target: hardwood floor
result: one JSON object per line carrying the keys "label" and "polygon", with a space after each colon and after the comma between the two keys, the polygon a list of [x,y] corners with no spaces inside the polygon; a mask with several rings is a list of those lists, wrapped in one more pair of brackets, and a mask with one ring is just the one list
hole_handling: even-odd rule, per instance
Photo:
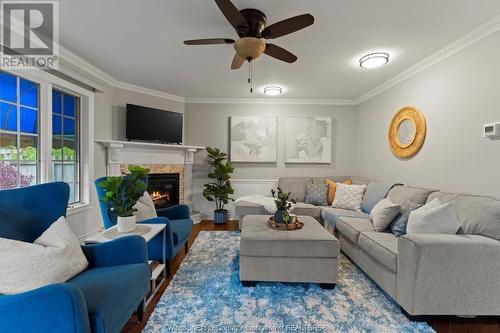
{"label": "hardwood floor", "polygon": [[[441,317],[434,317],[429,319],[428,322],[438,333],[500,333],[500,317],[486,317],[470,319],[451,317]],[[172,279],[170,277],[162,287],[160,291],[154,298],[147,308],[144,316],[144,320],[140,323],[137,323],[137,318],[134,314],[121,332],[127,333],[136,333],[141,332],[164,291]],[[192,235],[189,242],[189,247],[194,242],[200,231],[209,231],[218,230],[223,231],[238,230],[238,221],[231,221],[224,225],[216,225],[210,221],[203,221],[194,226]],[[183,249],[172,262],[172,272],[171,276],[172,278],[180,266],[186,254]]]}

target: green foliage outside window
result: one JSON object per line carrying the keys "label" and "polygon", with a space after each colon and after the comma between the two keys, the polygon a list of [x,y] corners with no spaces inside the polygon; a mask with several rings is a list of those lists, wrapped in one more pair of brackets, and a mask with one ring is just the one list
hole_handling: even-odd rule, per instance
{"label": "green foliage outside window", "polygon": [[73,161],[76,160],[76,153],[74,149],[66,147],[55,149],[53,147],[52,152],[52,156],[53,160],[69,160]]}
{"label": "green foliage outside window", "polygon": [[[17,148],[13,146],[8,147],[0,148],[0,160],[18,160],[18,155]],[[21,152],[21,159],[25,161],[37,161],[37,148],[33,147],[25,147]]]}

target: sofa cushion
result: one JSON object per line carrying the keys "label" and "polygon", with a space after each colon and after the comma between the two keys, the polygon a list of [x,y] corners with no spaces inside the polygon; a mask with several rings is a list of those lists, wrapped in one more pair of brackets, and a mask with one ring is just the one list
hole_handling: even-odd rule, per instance
{"label": "sofa cushion", "polygon": [[[84,295],[86,301],[89,317],[92,332],[118,332],[127,321],[129,316],[134,312],[136,303],[142,299],[149,289],[150,266],[147,263],[126,265],[95,268],[91,270],[85,271],[67,282],[78,287]],[[128,313],[123,311],[125,306],[129,306]]]}
{"label": "sofa cushion", "polygon": [[350,177],[348,176],[333,176],[331,177],[312,177],[313,183],[316,184],[324,184],[326,183],[326,179],[330,179],[336,182],[344,182],[350,179]]}
{"label": "sofa cushion", "polygon": [[435,199],[440,199],[438,200],[442,203],[447,203],[452,201],[458,198],[462,194],[458,193],[446,193],[441,191],[437,191],[429,194],[428,198],[426,202],[426,203],[430,203],[431,202]]}
{"label": "sofa cushion", "polygon": [[354,176],[349,178],[352,180],[352,184],[357,185],[368,185],[370,181],[371,180],[365,177],[358,176]]}
{"label": "sofa cushion", "polygon": [[387,196],[391,201],[397,204],[402,205],[406,201],[411,201],[420,205],[424,205],[426,202],[429,196],[433,191],[428,189],[418,188],[402,185],[395,185],[389,192]]}
{"label": "sofa cushion", "polygon": [[321,215],[321,207],[301,202],[297,202],[294,206],[292,213],[296,215],[301,215],[308,216],[312,217],[316,219],[319,219]]}
{"label": "sofa cushion", "polygon": [[312,184],[312,178],[308,177],[283,177],[279,179],[279,186],[282,191],[286,193],[291,192],[291,198],[295,199],[299,202],[304,202],[305,198],[305,188],[306,184]]}
{"label": "sofa cushion", "polygon": [[368,254],[382,264],[396,273],[397,267],[398,245],[398,240],[392,233],[376,232],[363,232],[359,235],[358,246]]}
{"label": "sofa cushion", "polygon": [[327,199],[328,185],[324,184],[306,184],[305,201],[305,203],[316,205],[327,205]]}
{"label": "sofa cushion", "polygon": [[374,206],[380,201],[385,198],[390,190],[395,184],[390,183],[376,182],[369,182],[363,198],[361,209],[363,212],[370,214]]}
{"label": "sofa cushion", "polygon": [[368,217],[369,215],[361,211],[354,211],[343,209],[328,207],[322,207],[321,216],[325,224],[331,227],[332,230],[335,230],[338,217]]}
{"label": "sofa cushion", "polygon": [[489,197],[463,194],[437,192],[432,194],[432,199],[437,198],[442,202],[450,202],[455,209],[456,214],[461,227],[461,232],[464,234],[472,234],[481,235],[495,239],[500,240],[500,201],[494,199]]}
{"label": "sofa cushion", "polygon": [[266,210],[263,205],[257,204],[252,203],[244,201],[240,201],[235,204],[235,211],[238,216],[255,215],[266,215],[271,214],[266,211]]}
{"label": "sofa cushion", "polygon": [[374,231],[373,225],[369,217],[364,218],[346,217],[339,217],[337,220],[336,228],[338,232],[351,241],[352,243],[357,244],[359,236],[361,232],[370,231]]}

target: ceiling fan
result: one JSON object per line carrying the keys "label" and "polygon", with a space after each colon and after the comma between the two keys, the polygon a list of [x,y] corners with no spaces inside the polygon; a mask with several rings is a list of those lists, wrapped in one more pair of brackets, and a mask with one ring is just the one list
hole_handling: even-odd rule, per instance
{"label": "ceiling fan", "polygon": [[250,62],[260,57],[263,53],[267,55],[291,64],[298,59],[294,54],[274,44],[267,43],[263,40],[277,38],[297,31],[307,27],[314,23],[314,17],[309,14],[300,15],[266,26],[267,20],[266,15],[262,12],[256,9],[244,9],[239,11],[230,0],[215,0],[217,5],[236,32],[240,38],[236,41],[228,38],[219,38],[187,40],[183,44],[190,45],[234,44],[234,48],[236,52],[231,65],[231,69],[240,69],[246,60]]}

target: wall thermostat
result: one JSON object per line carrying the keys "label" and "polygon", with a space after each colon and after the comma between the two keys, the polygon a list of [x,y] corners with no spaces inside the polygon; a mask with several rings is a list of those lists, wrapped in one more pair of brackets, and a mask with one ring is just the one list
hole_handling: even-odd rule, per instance
{"label": "wall thermostat", "polygon": [[498,123],[489,123],[484,125],[484,129],[483,134],[485,138],[496,138],[500,137],[500,122],[496,122]]}

